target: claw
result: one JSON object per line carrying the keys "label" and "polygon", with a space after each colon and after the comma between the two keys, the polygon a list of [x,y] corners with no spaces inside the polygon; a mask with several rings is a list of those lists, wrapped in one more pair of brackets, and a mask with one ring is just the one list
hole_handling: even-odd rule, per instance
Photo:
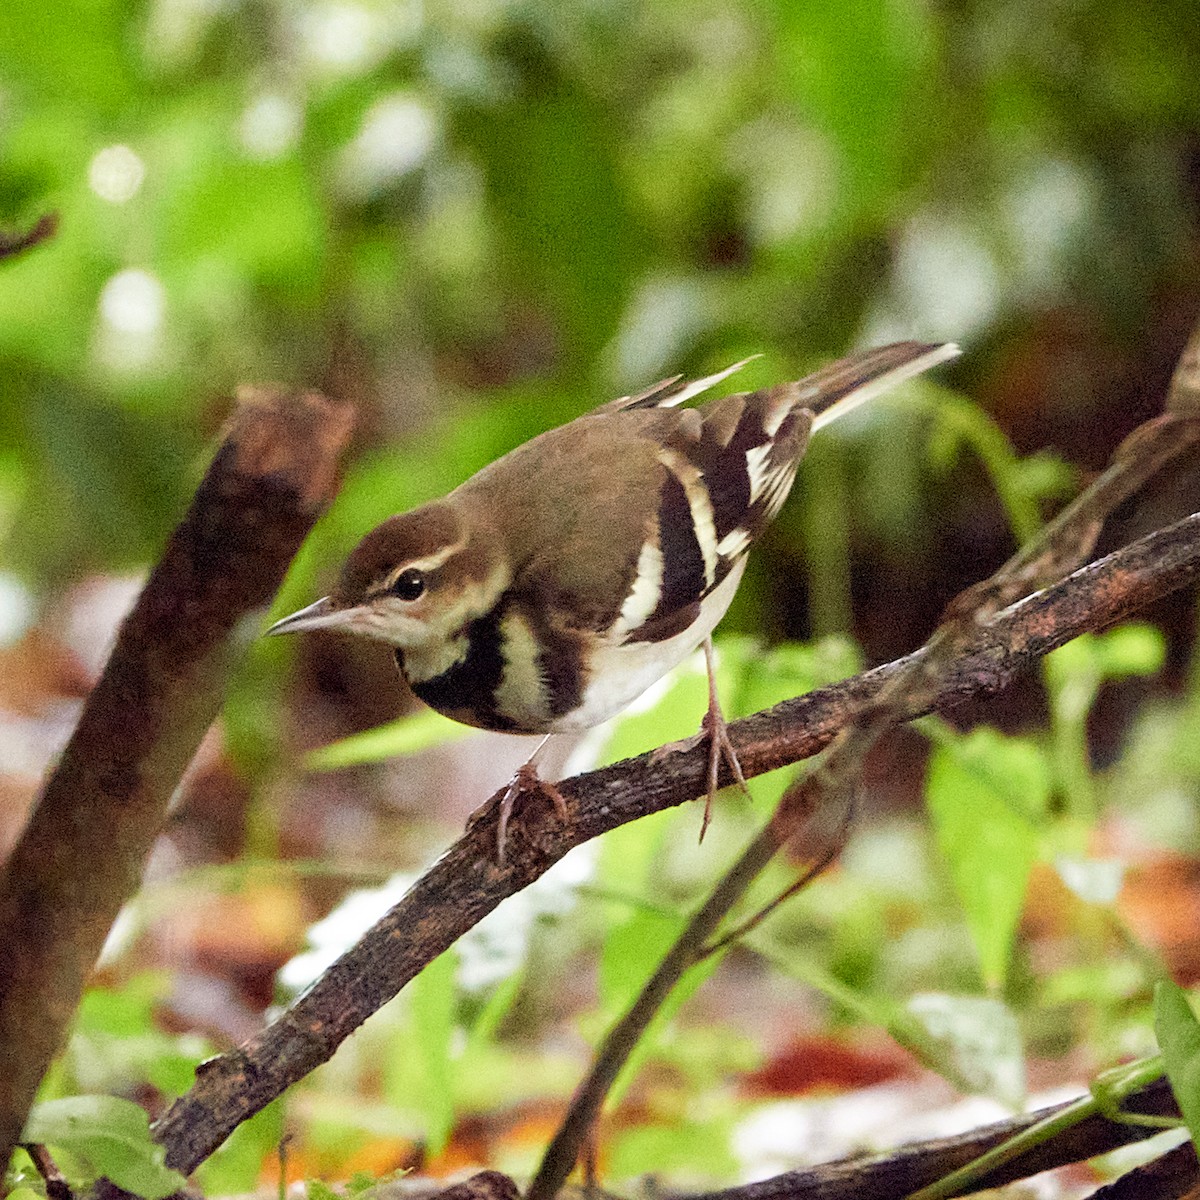
{"label": "claw", "polygon": [[[560,820],[568,821],[568,813],[565,799],[555,784],[539,777],[537,763],[551,735],[547,735],[526,762],[520,766],[509,783],[500,800],[497,819],[497,864],[503,868],[506,864],[506,844],[509,825],[517,799],[523,793],[540,793],[551,801]],[[490,800],[469,815],[466,828],[471,828],[491,810]]]}
{"label": "claw", "polygon": [[497,860],[501,867],[506,866],[506,845],[508,828],[517,797],[524,792],[540,792],[551,801],[559,818],[565,822],[568,818],[565,799],[555,784],[539,777],[536,764],[532,758],[519,768],[508,785],[500,802],[497,825]]}
{"label": "claw", "polygon": [[704,838],[710,823],[714,798],[716,794],[721,761],[725,761],[742,791],[748,793],[748,787],[734,747],[728,733],[728,727],[721,708],[716,688],[714,655],[710,636],[703,644],[708,682],[709,704],[701,725],[701,737],[708,737],[709,751],[706,803],[700,834],[700,842]]}

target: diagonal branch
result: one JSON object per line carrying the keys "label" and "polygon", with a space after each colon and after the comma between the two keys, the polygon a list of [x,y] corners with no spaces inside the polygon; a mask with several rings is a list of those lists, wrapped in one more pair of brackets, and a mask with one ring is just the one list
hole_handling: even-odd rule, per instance
{"label": "diagonal branch", "polygon": [[[187,1173],[205,1159],[238,1125],[332,1055],[343,1040],[435,958],[504,899],[532,883],[571,848],[631,820],[705,794],[707,754],[700,746],[675,754],[651,753],[560,783],[572,819],[567,823],[519,823],[509,836],[507,867],[494,864],[494,818],[477,821],[413,886],[402,900],[280,1017],[240,1047],[203,1065],[190,1092],[179,1099],[155,1126],[155,1136],[166,1148],[168,1165]],[[1048,652],[1086,631],[1102,629],[1200,576],[1200,513],[1142,539],[999,612],[948,665],[929,701],[892,713],[892,719],[912,719],[928,711],[947,711],[966,699],[995,693]],[[823,749],[899,672],[911,670],[925,652],[918,653],[788,702],[729,726],[744,773],[750,777],[805,759]],[[1177,423],[1176,437],[1184,437],[1185,418],[1159,418],[1160,422]]]}
{"label": "diagonal branch", "polygon": [[[526,1200],[553,1200],[569,1176],[593,1131],[611,1087],[664,1002],[690,966],[742,935],[807,883],[840,853],[866,757],[880,736],[913,710],[934,704],[948,674],[995,613],[1027,593],[1039,579],[1056,577],[1087,558],[1109,512],[1165,464],[1200,438],[1200,423],[1169,414],[1140,426],[1116,451],[1107,470],[997,572],[958,595],[924,646],[847,722],[816,769],[793,783],[784,793],[773,816],[697,910],[627,1012],[606,1035],[548,1147],[528,1189]],[[706,947],[706,943],[783,844],[797,842],[810,814],[842,812],[842,831],[830,847],[781,894],[733,931]],[[1190,396],[1195,355],[1188,353],[1176,374],[1171,399]],[[1188,349],[1194,351],[1199,329]]]}
{"label": "diagonal branch", "polygon": [[42,216],[28,229],[20,232],[16,231],[0,229],[0,260],[17,256],[51,238],[57,233],[59,222],[58,213],[48,212]]}

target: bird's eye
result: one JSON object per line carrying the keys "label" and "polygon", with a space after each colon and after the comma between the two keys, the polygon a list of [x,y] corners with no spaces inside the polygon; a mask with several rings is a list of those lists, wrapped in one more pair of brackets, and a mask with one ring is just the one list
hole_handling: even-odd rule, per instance
{"label": "bird's eye", "polygon": [[404,601],[414,601],[422,595],[426,586],[426,580],[423,572],[416,568],[408,568],[398,575],[392,585],[391,590],[395,596]]}

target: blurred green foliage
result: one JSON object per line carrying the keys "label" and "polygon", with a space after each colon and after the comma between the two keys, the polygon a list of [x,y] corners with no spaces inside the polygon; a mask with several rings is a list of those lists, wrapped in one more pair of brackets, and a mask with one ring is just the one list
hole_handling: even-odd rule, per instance
{"label": "blurred green foliage", "polygon": [[[550,7],[504,0],[252,0],[242,3],[11,0],[0,37],[0,220],[19,227],[51,207],[63,216],[57,238],[0,268],[0,534],[3,562],[42,584],[149,559],[186,500],[197,460],[239,381],[272,378],[347,394],[366,409],[362,444],[390,446],[378,495],[342,518],[356,534],[374,517],[425,497],[516,442],[621,390],[677,370],[701,370],[750,351],[765,354],[745,380],[779,379],[857,340],[899,333],[963,338],[978,351],[1055,308],[1080,308],[1097,337],[1139,337],[1163,288],[1192,287],[1197,38],[1191,5],[1089,2],[1036,11],[1014,2],[937,9],[914,0],[784,3],[582,0]],[[888,506],[888,540],[919,540],[925,512],[911,480]],[[888,475],[887,438],[877,437],[866,466]],[[845,595],[817,600],[832,621],[846,615]],[[795,542],[806,524],[793,513],[780,536]],[[433,446],[446,469],[424,467]]]}
{"label": "blurred green foliage", "polygon": [[[909,335],[962,340],[969,354],[948,373],[959,394],[926,383],[815,444],[789,506],[752,560],[732,624],[776,634],[858,630],[874,655],[910,648],[947,596],[983,574],[1075,481],[1053,452],[1089,467],[1150,411],[1199,304],[1196,207],[1200,136],[1200,25],[1186,0],[930,5],[914,0],[643,0],[242,0],[8,0],[0,17],[0,224],[20,228],[57,209],[60,233],[0,269],[0,562],[47,600],[88,572],[146,565],[180,514],[237,383],[272,378],[354,400],[363,418],[341,497],[299,558],[280,607],[318,596],[346,550],[376,520],[442,492],[516,443],[607,398],[677,371],[701,372],[757,352],[738,386],[777,381],[857,343]],[[1027,1053],[1103,1062],[1152,1048],[1150,994],[1162,965],[1136,945],[1115,909],[1112,864],[1089,853],[1088,831],[1115,806],[1174,850],[1195,853],[1200,685],[1137,716],[1127,751],[1099,773],[1088,755],[1087,723],[1103,684],[1156,670],[1166,652],[1158,634],[1137,628],[1067,646],[1048,666],[1049,731],[1026,737],[925,725],[933,746],[927,821],[894,812],[858,831],[840,867],[754,932],[748,954],[778,988],[818,989],[834,1022],[877,1024],[962,1088],[1019,1098]],[[439,1147],[466,1111],[570,1092],[580,1067],[508,1037],[530,995],[598,959],[597,1003],[579,1022],[593,1039],[629,1001],[690,907],[787,780],[756,780],[753,802],[724,798],[700,860],[693,813],[666,814],[615,832],[600,849],[586,913],[539,912],[502,979],[471,990],[456,947],[303,1086],[311,1142],[396,1128]],[[711,1037],[702,1022],[661,1023],[638,1060],[713,1094],[687,1116],[687,1140],[648,1124],[614,1132],[614,1173],[664,1169],[675,1155],[715,1177],[734,1173],[728,1130],[747,1102],[720,1085],[758,1050]],[[129,986],[90,998],[47,1095],[153,1085],[178,1092],[200,1049],[157,1032],[147,995]],[[764,653],[749,639],[722,643],[722,691],[730,712],[748,712],[854,669],[858,653],[842,639]],[[261,647],[227,709],[226,728],[239,764],[265,770],[262,744],[280,708],[282,647]],[[701,677],[685,672],[650,706],[619,723],[609,749],[616,756],[693,731],[705,697]],[[1063,881],[1070,950],[1051,968],[1036,962],[1018,924],[1038,869]],[[274,1105],[206,1167],[211,1190],[248,1189],[284,1126]],[[430,721],[327,752],[324,767],[364,762],[441,737]],[[1170,993],[1162,1005],[1192,1075],[1193,1024]],[[793,868],[779,863],[762,882],[760,900],[785,886]],[[349,1102],[373,1085],[387,1107]]]}

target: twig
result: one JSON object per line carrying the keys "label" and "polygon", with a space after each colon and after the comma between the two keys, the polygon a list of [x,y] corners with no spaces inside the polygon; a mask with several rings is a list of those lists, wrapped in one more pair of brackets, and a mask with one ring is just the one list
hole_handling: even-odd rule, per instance
{"label": "twig", "polygon": [[63,1040],[85,982],[122,903],[134,892],[173,790],[220,706],[237,648],[236,625],[268,602],[305,535],[334,490],[337,461],[349,435],[350,414],[317,396],[247,391],[191,506],[123,625],[103,675],[88,699],[75,730],[0,878],[0,924],[5,940],[0,977],[0,1163],[7,1163],[43,1074]]}
{"label": "twig", "polygon": [[[954,1171],[1033,1126],[1071,1108],[1077,1101],[1068,1101],[1031,1114],[1026,1114],[955,1136],[914,1143],[886,1153],[852,1157],[801,1171],[787,1172],[751,1185],[686,1196],[686,1200],[898,1200]],[[975,1182],[975,1189],[992,1188],[1071,1163],[1081,1161],[1153,1135],[1154,1131],[1143,1126],[1126,1124],[1099,1112],[1075,1124]],[[1169,1084],[1163,1078],[1124,1100],[1123,1109],[1134,1113],[1157,1116],[1178,1115]],[[667,1200],[685,1200],[680,1194],[674,1194]]]}
{"label": "twig", "polygon": [[1189,1140],[1147,1163],[1133,1169],[1094,1193],[1091,1200],[1195,1200],[1200,1179],[1200,1166],[1193,1143]]}
{"label": "twig", "polygon": [[[239,1125],[328,1058],[349,1035],[431,961],[507,897],[530,884],[573,847],[629,821],[705,794],[706,747],[673,755],[650,753],[558,784],[570,807],[570,822],[518,822],[509,837],[507,866],[501,870],[494,862],[495,829],[489,818],[479,820],[417,881],[399,903],[281,1016],[237,1049],[203,1064],[191,1090],[177,1101],[154,1128],[170,1166],[188,1174]],[[1085,631],[1102,629],[1200,576],[1200,514],[1137,541],[996,615],[953,662],[929,704],[904,710],[903,719],[949,710],[968,698],[995,693],[1042,656]],[[898,673],[923,654],[919,653],[733,723],[729,730],[745,774],[749,778],[817,754]]]}
{"label": "twig", "polygon": [[46,1146],[39,1143],[21,1143],[22,1147],[29,1156],[44,1183],[48,1200],[73,1200],[73,1193],[66,1178],[58,1167]]}
{"label": "twig", "polygon": [[[797,839],[820,799],[809,778],[787,789],[771,819],[717,884],[708,898],[691,919],[624,1016],[610,1030],[596,1054],[588,1074],[577,1088],[526,1194],[526,1200],[550,1200],[566,1181],[588,1141],[595,1136],[597,1117],[620,1072],[666,999],[688,969],[727,947],[730,938],[709,941],[727,915],[782,846]],[[798,887],[806,885],[835,859],[842,841],[840,836],[833,847],[802,873]],[[848,829],[848,818],[840,832]]]}
{"label": "twig", "polygon": [[30,229],[22,233],[0,230],[0,260],[16,256],[51,238],[57,233],[59,218],[57,212],[48,212],[38,219]]}
{"label": "twig", "polygon": [[696,912],[624,1017],[610,1030],[588,1074],[576,1092],[558,1130],[547,1149],[527,1195],[527,1200],[541,1200],[553,1196],[573,1169],[581,1151],[591,1135],[598,1112],[619,1073],[647,1027],[685,971],[704,957],[707,941],[756,876],[774,856],[781,843],[773,821],[751,843],[719,883],[703,906]]}

